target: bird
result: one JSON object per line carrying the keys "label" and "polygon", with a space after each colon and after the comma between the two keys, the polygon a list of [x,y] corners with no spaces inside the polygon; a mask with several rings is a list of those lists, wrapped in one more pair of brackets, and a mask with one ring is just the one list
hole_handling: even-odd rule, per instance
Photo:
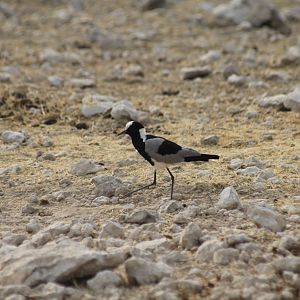
{"label": "bird", "polygon": [[125,195],[125,198],[136,192],[156,185],[156,175],[157,169],[166,168],[171,178],[171,200],[173,199],[173,195],[175,179],[168,166],[173,164],[185,162],[193,162],[198,161],[207,162],[211,159],[219,159],[219,155],[211,154],[204,154],[192,149],[180,146],[174,142],[158,136],[147,134],[143,125],[136,121],[130,121],[125,125],[125,130],[117,134],[120,136],[126,134],[130,136],[134,147],[142,157],[154,167],[154,178],[152,183],[134,190]]}

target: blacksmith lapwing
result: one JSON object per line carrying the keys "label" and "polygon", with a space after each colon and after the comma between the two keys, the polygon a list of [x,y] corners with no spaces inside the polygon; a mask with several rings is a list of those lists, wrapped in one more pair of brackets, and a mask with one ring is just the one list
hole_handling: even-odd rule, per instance
{"label": "blacksmith lapwing", "polygon": [[151,186],[156,185],[156,169],[161,168],[166,168],[171,178],[172,183],[171,188],[171,200],[173,197],[174,179],[173,175],[167,166],[170,164],[185,162],[201,161],[206,162],[212,159],[219,159],[219,155],[205,154],[199,153],[198,151],[188,148],[182,147],[175,143],[164,138],[152,135],[147,134],[143,125],[135,121],[131,121],[126,124],[125,130],[118,135],[127,134],[131,137],[133,145],[142,157],[146,160],[155,168],[154,173],[154,181],[150,184],[137,189],[124,196],[128,196],[133,193]]}

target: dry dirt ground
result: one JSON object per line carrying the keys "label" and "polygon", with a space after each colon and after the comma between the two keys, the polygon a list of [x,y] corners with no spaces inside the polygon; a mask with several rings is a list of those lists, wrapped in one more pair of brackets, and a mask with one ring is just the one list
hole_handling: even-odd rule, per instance
{"label": "dry dirt ground", "polygon": [[[9,83],[0,83],[0,132],[6,130],[25,131],[28,136],[27,142],[13,150],[6,144],[0,142],[0,168],[19,165],[20,173],[0,175],[0,232],[23,232],[32,215],[22,214],[22,208],[28,203],[32,203],[39,209],[35,215],[44,226],[58,220],[91,219],[100,225],[112,218],[116,219],[133,208],[145,206],[156,210],[169,196],[170,184],[167,172],[159,172],[158,185],[155,189],[141,191],[127,199],[126,203],[93,207],[89,204],[95,197],[94,185],[90,182],[94,175],[76,177],[69,172],[73,163],[81,159],[91,159],[104,164],[105,170],[97,173],[114,175],[136,187],[152,180],[152,168],[136,154],[128,138],[119,137],[115,134],[123,129],[124,124],[107,117],[84,118],[80,112],[82,98],[94,92],[122,99],[129,99],[137,109],[148,113],[147,131],[201,151],[220,155],[220,160],[203,165],[191,164],[177,166],[172,169],[176,178],[175,198],[187,204],[195,203],[206,209],[215,205],[222,189],[233,184],[239,194],[243,203],[251,203],[261,199],[281,210],[287,205],[299,205],[299,161],[293,161],[291,156],[300,154],[300,119],[298,113],[262,108],[256,102],[264,95],[273,95],[290,92],[299,82],[300,71],[299,66],[283,66],[280,62],[288,47],[296,44],[300,28],[300,23],[291,23],[293,34],[288,37],[281,36],[270,29],[241,30],[236,27],[224,27],[212,26],[209,21],[203,23],[195,21],[195,17],[201,13],[201,1],[176,1],[167,9],[141,13],[134,1],[127,0],[105,1],[84,1],[84,9],[69,18],[60,17],[59,11],[68,7],[67,1],[3,1],[12,6],[16,15],[9,19],[1,19],[0,30],[0,69],[7,66],[16,66],[16,72]],[[266,163],[282,181],[278,185],[270,183],[261,192],[255,189],[252,177],[240,175],[228,168],[230,160],[234,158],[248,159],[254,156]],[[220,59],[209,63],[214,72],[206,78],[189,81],[182,80],[180,72],[181,68],[201,65],[200,56],[215,48],[222,52]],[[268,83],[267,87],[247,87],[230,85],[222,76],[222,66],[227,62],[240,63],[241,73]],[[226,216],[204,215],[198,220],[206,230],[215,230],[225,226],[246,230],[255,230],[256,226],[245,218],[242,223]],[[76,64],[62,62],[53,64],[41,61],[40,55],[47,47],[61,52],[77,54],[80,59]],[[96,26],[109,36],[122,38],[123,45],[114,49],[102,47],[89,39],[89,32]],[[96,79],[96,87],[82,89],[69,85],[70,78],[82,78],[87,76]],[[266,74],[273,70],[284,70],[292,77],[286,82],[266,81]],[[118,70],[127,68],[132,65],[140,65],[145,76],[126,75],[120,78],[115,75]],[[67,190],[67,197],[62,201],[38,202],[44,197],[59,190]],[[275,234],[265,231],[263,236],[257,236],[257,240],[268,246],[279,237]],[[46,77],[52,75],[61,76],[66,81],[63,87],[51,87]],[[213,134],[221,137],[218,145],[210,146],[201,144],[201,138]],[[258,62],[254,68],[242,61],[245,54],[254,51]],[[168,235],[174,216],[165,214],[165,234]],[[49,136],[54,142],[53,146],[45,149],[40,143],[44,136]],[[300,4],[295,0],[274,2],[280,8]],[[120,167],[119,163],[127,158],[137,162],[129,166]],[[160,107],[161,115],[152,115],[149,111],[152,105]],[[225,52],[229,42],[233,48],[243,47],[243,51]],[[257,117],[249,120],[245,114],[250,111],[258,111]],[[86,123],[89,128],[79,130],[74,126],[80,122]],[[267,132],[273,133],[273,140],[265,140],[262,135]],[[49,152],[57,158],[53,161],[42,159]],[[202,177],[198,174],[200,170],[208,170],[208,175]],[[46,125],[45,120],[56,119],[54,124]],[[294,168],[285,168],[281,165],[293,163]],[[287,224],[299,229],[300,224]],[[223,1],[211,1],[214,5]],[[272,40],[271,36],[279,37]]]}

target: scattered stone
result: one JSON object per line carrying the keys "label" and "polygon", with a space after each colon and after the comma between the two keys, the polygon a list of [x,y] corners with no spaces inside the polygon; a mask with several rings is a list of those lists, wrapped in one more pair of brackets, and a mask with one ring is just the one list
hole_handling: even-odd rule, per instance
{"label": "scattered stone", "polygon": [[56,158],[53,154],[49,153],[44,154],[42,157],[44,160],[52,161],[55,161],[56,159]]}
{"label": "scattered stone", "polygon": [[71,168],[70,172],[74,175],[79,176],[85,176],[85,175],[97,173],[99,170],[103,169],[102,165],[100,165],[97,163],[90,160],[84,159],[83,159],[78,162],[74,164]]}
{"label": "scattered stone", "polygon": [[96,83],[94,79],[82,78],[75,78],[70,80],[70,85],[73,87],[78,87],[82,89],[95,87],[96,85]]}
{"label": "scattered stone", "polygon": [[230,210],[235,209],[240,207],[241,205],[238,194],[234,188],[234,187],[231,186],[226,188],[221,192],[219,200],[217,204],[218,207]]}
{"label": "scattered stone", "polygon": [[233,63],[228,63],[230,64],[226,64],[223,68],[223,77],[227,80],[230,76],[235,74],[236,75],[240,75],[240,69],[237,64]]}
{"label": "scattered stone", "polygon": [[104,225],[100,233],[100,238],[112,238],[110,237],[124,239],[125,237],[125,231],[123,227],[118,223],[114,221],[109,221],[108,223]]}
{"label": "scattered stone", "polygon": [[237,74],[234,74],[230,75],[227,79],[227,81],[231,84],[235,85],[236,86],[243,86],[247,84],[250,80],[250,78],[246,76],[236,75]]}
{"label": "scattered stone", "polygon": [[281,258],[277,259],[274,263],[274,266],[278,272],[283,273],[281,272],[287,271],[300,274],[300,257],[292,256],[288,256],[290,257]]}
{"label": "scattered stone", "polygon": [[165,203],[164,203],[160,209],[160,212],[171,213],[173,213],[179,211],[183,209],[183,206],[181,202],[176,200],[169,200]]}
{"label": "scattered stone", "polygon": [[283,82],[285,83],[290,81],[291,80],[291,76],[287,73],[283,71],[272,71],[266,74],[266,79],[272,81],[279,82]]}
{"label": "scattered stone", "polygon": [[205,67],[191,68],[185,68],[181,69],[181,75],[183,80],[192,80],[199,77],[205,77],[209,76],[212,72],[211,68],[207,66],[203,66]]}
{"label": "scattered stone", "polygon": [[140,118],[139,113],[130,101],[126,100],[122,100],[113,105],[111,112],[111,116],[113,119],[120,120],[131,121],[129,120],[139,121]]}
{"label": "scattered stone", "polygon": [[54,144],[53,140],[49,137],[47,136],[43,136],[41,140],[41,142],[40,142],[43,147],[52,147]]}
{"label": "scattered stone", "polygon": [[39,212],[39,210],[31,205],[32,204],[26,204],[22,209],[22,214],[26,215],[30,215],[35,214]]}
{"label": "scattered stone", "polygon": [[257,166],[252,166],[248,167],[244,168],[246,169],[241,169],[236,172],[239,174],[250,176],[254,176],[260,173],[261,172],[261,168],[260,170]]}
{"label": "scattered stone", "polygon": [[228,249],[220,249],[214,252],[213,259],[214,263],[221,265],[227,265],[233,261],[237,260],[239,257],[239,251],[236,249],[230,248],[226,248]]}
{"label": "scattered stone", "polygon": [[201,143],[204,145],[217,145],[219,142],[219,137],[215,135],[211,135],[206,137],[205,137],[201,139]]}
{"label": "scattered stone", "polygon": [[161,249],[166,250],[170,250],[171,246],[171,242],[165,238],[159,238],[161,239],[156,239],[148,241],[143,241],[135,245],[135,249],[136,248],[142,251],[147,251],[145,250],[152,251],[160,251]]}
{"label": "scattered stone", "polygon": [[221,52],[218,50],[210,50],[209,52],[201,56],[200,61],[204,62],[205,63],[210,63],[214,61],[219,60],[221,57]]}
{"label": "scattered stone", "polygon": [[267,207],[258,206],[254,206],[252,207],[248,207],[247,211],[247,215],[257,226],[266,228],[274,232],[283,231],[285,228],[286,224],[284,219],[283,216]]}
{"label": "scattered stone", "polygon": [[283,102],[285,107],[292,110],[292,111],[299,112],[300,112],[300,87],[296,87],[293,92],[289,93],[286,98]]}
{"label": "scattered stone", "polygon": [[125,262],[125,268],[129,283],[135,285],[143,285],[156,283],[160,282],[161,279],[165,277],[170,277],[172,273],[173,269],[164,263],[160,262],[155,262],[147,260],[140,258],[135,258],[133,257]]}
{"label": "scattered stone", "polygon": [[26,235],[20,234],[16,234],[10,233],[3,237],[1,241],[6,244],[15,246],[19,246],[27,239]]}
{"label": "scattered stone", "polygon": [[240,169],[243,163],[244,162],[240,159],[239,158],[235,159],[232,159],[230,162],[229,168],[233,170],[237,170]]}
{"label": "scattered stone", "polygon": [[255,27],[260,27],[264,25],[268,25],[283,34],[287,35],[291,34],[291,29],[287,22],[281,15],[277,9],[272,4],[265,0],[232,0],[231,2],[217,6],[213,11],[214,15],[218,18],[218,21],[225,25],[236,24],[240,24],[244,22],[248,22]]}
{"label": "scattered stone", "polygon": [[94,227],[93,224],[89,223],[82,223],[78,222],[71,226],[71,227],[68,233],[69,237],[78,237],[78,236],[83,238],[88,237],[94,237],[96,236],[96,232]]}
{"label": "scattered stone", "polygon": [[290,21],[299,22],[300,20],[300,6],[297,6],[293,7],[288,7],[284,9],[284,16]]}
{"label": "scattered stone", "polygon": [[296,255],[299,253],[300,253],[300,245],[299,241],[300,239],[296,240],[294,237],[290,236],[283,236],[280,241],[278,247],[278,248],[287,250]]}
{"label": "scattered stone", "polygon": [[95,292],[100,292],[104,289],[108,287],[118,287],[123,285],[123,281],[121,277],[116,273],[112,271],[108,270],[104,270],[106,271],[101,271],[97,273],[97,275],[93,278],[87,281],[87,286],[92,290]]}
{"label": "scattered stone", "polygon": [[158,215],[154,213],[149,211],[150,210],[139,208],[141,209],[137,209],[131,214],[126,216],[125,218],[125,222],[127,223],[144,224],[149,223],[153,223],[157,222],[158,218]]}
{"label": "scattered stone", "polygon": [[124,70],[124,74],[125,76],[129,76],[144,77],[144,73],[142,67],[139,65],[131,65]]}
{"label": "scattered stone", "polygon": [[74,53],[66,52],[64,53],[60,53],[52,49],[45,49],[40,55],[40,59],[42,62],[46,62],[54,64],[67,63],[74,65],[80,64],[80,59],[78,55]]}
{"label": "scattered stone", "polygon": [[13,174],[17,174],[21,172],[21,167],[19,166],[12,166],[10,167],[4,168],[0,168],[0,175]]}
{"label": "scattered stone", "polygon": [[246,235],[244,234],[234,234],[227,236],[225,240],[226,240],[227,245],[230,247],[234,247],[239,244],[244,243],[248,243],[252,241],[252,239]]}
{"label": "scattered stone", "polygon": [[101,176],[97,176],[92,179],[92,182],[95,184],[96,188],[96,194],[99,196],[103,196],[110,197],[114,196],[117,190],[123,187],[123,183],[122,182],[119,178],[109,175],[103,175]]}
{"label": "scattered stone", "polygon": [[29,223],[27,224],[26,225],[26,231],[29,233],[34,234],[38,232],[42,227],[39,222],[35,219],[31,219]]}
{"label": "scattered stone", "polygon": [[226,244],[216,239],[212,239],[212,240],[205,241],[198,249],[195,255],[196,259],[200,261],[207,262],[211,262],[213,258],[214,254],[217,250],[226,248]]}
{"label": "scattered stone", "polygon": [[82,115],[86,117],[90,117],[96,115],[102,115],[107,116],[110,112],[114,104],[117,100],[118,99],[108,96],[96,94],[92,94],[94,95],[89,95],[85,96],[82,100],[82,106],[81,111]]}
{"label": "scattered stone", "polygon": [[287,51],[284,57],[282,58],[281,63],[283,66],[288,65],[299,65],[300,63],[300,47],[296,46],[291,46]]}
{"label": "scattered stone", "polygon": [[19,247],[11,253],[0,258],[0,285],[25,284],[32,287],[42,283],[53,282],[67,282],[76,278],[82,278],[94,275],[101,270],[116,267],[123,263],[126,257],[120,253],[109,253],[101,251],[97,251],[89,249],[77,242],[66,239],[59,243],[49,243],[41,248],[36,249]]}
{"label": "scattered stone", "polygon": [[146,11],[155,9],[165,7],[166,3],[166,0],[142,0],[140,4],[140,7],[142,11]]}
{"label": "scattered stone", "polygon": [[10,83],[11,81],[11,75],[9,73],[1,72],[0,73],[0,83]]}
{"label": "scattered stone", "polygon": [[271,107],[279,109],[281,109],[283,108],[283,104],[287,97],[287,96],[283,94],[280,94],[278,95],[266,97],[263,97],[263,98],[259,100],[259,105],[262,107]]}
{"label": "scattered stone", "polygon": [[180,237],[180,241],[181,245],[183,248],[184,249],[190,250],[194,248],[194,247],[198,247],[202,242],[201,237],[202,239],[203,235],[202,231],[200,227],[197,223],[189,223],[183,231]]}
{"label": "scattered stone", "polygon": [[104,196],[99,196],[101,197],[97,197],[92,201],[93,205],[98,206],[110,204],[112,203],[112,199],[108,197]]}
{"label": "scattered stone", "polygon": [[5,3],[0,3],[0,13],[4,15],[6,18],[10,18],[15,15],[15,13],[12,7],[9,5]]}
{"label": "scattered stone", "polygon": [[273,139],[273,133],[271,132],[264,132],[263,134],[262,132],[262,137],[264,141],[272,141]]}
{"label": "scattered stone", "polygon": [[8,131],[3,131],[1,135],[1,139],[6,143],[13,143],[20,144],[24,142],[26,138],[24,133],[20,132]]}
{"label": "scattered stone", "polygon": [[48,80],[51,86],[58,87],[62,87],[64,84],[64,79],[58,76],[54,75],[55,76],[50,76],[49,75]]}

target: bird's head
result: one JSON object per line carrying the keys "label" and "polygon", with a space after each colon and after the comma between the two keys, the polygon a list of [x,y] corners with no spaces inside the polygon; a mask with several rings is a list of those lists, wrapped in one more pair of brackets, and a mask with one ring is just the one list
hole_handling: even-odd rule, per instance
{"label": "bird's head", "polygon": [[140,123],[135,121],[131,121],[127,123],[125,127],[125,130],[118,134],[119,135],[128,134],[131,138],[132,136],[132,138],[140,136],[143,140],[145,136],[145,130],[144,126]]}

